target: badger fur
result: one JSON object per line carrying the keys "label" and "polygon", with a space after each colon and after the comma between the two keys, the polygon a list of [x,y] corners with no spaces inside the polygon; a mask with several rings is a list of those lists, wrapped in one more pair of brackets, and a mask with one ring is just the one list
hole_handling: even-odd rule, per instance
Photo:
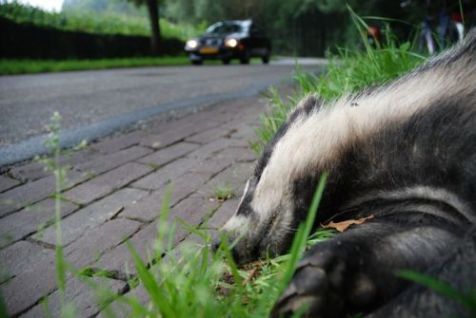
{"label": "badger fur", "polygon": [[315,224],[374,216],[369,220],[311,248],[304,256],[291,283],[274,308],[273,316],[289,315],[304,305],[309,316],[328,317],[342,317],[349,314],[362,313],[375,317],[423,317],[472,316],[460,303],[398,277],[395,273],[401,269],[409,269],[445,280],[462,293],[476,289],[476,31],[472,30],[462,44],[434,58],[408,74],[388,84],[345,97],[326,105],[316,96],[309,96],[299,103],[265,149],[257,164],[254,174],[248,181],[238,209],[223,229],[232,239],[239,238],[232,251],[238,262],[248,262],[267,255],[277,255],[287,251],[297,227],[306,217],[316,187],[322,174],[328,172],[328,179]]}

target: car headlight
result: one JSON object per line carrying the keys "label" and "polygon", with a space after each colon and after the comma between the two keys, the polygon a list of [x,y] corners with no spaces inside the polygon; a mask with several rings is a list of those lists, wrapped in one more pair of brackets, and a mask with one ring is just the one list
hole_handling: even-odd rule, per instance
{"label": "car headlight", "polygon": [[193,39],[192,40],[188,40],[186,43],[186,48],[189,49],[193,49],[197,48],[199,43],[198,42],[197,40]]}
{"label": "car headlight", "polygon": [[238,40],[233,38],[232,38],[225,40],[225,46],[232,48],[236,47],[238,44]]}

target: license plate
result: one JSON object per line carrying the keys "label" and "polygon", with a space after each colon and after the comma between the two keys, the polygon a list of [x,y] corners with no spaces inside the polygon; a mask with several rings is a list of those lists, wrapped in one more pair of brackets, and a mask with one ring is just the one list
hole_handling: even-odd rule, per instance
{"label": "license plate", "polygon": [[202,54],[214,54],[218,53],[218,49],[217,48],[209,47],[205,47],[203,48],[202,48],[198,51]]}

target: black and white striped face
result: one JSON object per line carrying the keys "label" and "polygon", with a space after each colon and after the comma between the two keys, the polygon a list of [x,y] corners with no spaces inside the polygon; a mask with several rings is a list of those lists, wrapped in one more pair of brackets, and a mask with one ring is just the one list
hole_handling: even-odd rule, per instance
{"label": "black and white striped face", "polygon": [[[472,62],[476,48],[476,30],[466,43],[430,61],[425,65],[387,85],[353,96],[347,96],[323,107],[315,96],[306,97],[297,107],[266,148],[258,163],[254,174],[248,181],[240,204],[235,214],[225,225],[223,230],[227,233],[232,241],[237,240],[233,251],[238,261],[243,262],[253,260],[268,254],[273,255],[282,253],[288,248],[298,223],[304,219],[321,172],[331,170],[345,160],[344,154],[376,136],[383,136],[388,127],[398,126],[415,117],[442,105],[441,101],[450,100],[460,96],[466,96],[473,91],[476,80],[476,64]],[[375,152],[367,154],[370,162],[378,157]],[[418,152],[420,145],[414,144],[411,151]],[[394,159],[388,156],[388,164]],[[356,171],[362,170],[356,166]]]}
{"label": "black and white striped face", "polygon": [[235,214],[225,225],[223,229],[236,244],[233,249],[235,257],[239,262],[246,262],[267,255],[277,255],[284,252],[291,242],[294,231],[296,214],[295,209],[296,196],[294,192],[293,182],[289,182],[294,178],[289,174],[285,180],[280,168],[289,164],[289,156],[278,158],[282,152],[281,147],[283,138],[287,138],[289,130],[312,113],[318,111],[320,103],[315,96],[309,96],[300,103],[297,108],[289,117],[287,121],[278,131],[272,140],[266,147],[255,169],[254,175],[247,181],[241,201]]}

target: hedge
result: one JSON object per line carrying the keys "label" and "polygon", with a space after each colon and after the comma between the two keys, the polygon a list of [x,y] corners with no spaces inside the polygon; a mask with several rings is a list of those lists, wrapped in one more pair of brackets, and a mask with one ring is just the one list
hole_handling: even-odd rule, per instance
{"label": "hedge", "polygon": [[[150,43],[150,38],[142,36],[130,36],[110,34],[97,34],[67,31],[28,24],[20,24],[4,18],[0,17],[0,58],[7,58],[53,59],[82,59],[126,57],[147,56],[151,56]],[[161,46],[160,55],[177,55],[183,53],[184,43],[177,39],[166,38],[162,39]]]}

